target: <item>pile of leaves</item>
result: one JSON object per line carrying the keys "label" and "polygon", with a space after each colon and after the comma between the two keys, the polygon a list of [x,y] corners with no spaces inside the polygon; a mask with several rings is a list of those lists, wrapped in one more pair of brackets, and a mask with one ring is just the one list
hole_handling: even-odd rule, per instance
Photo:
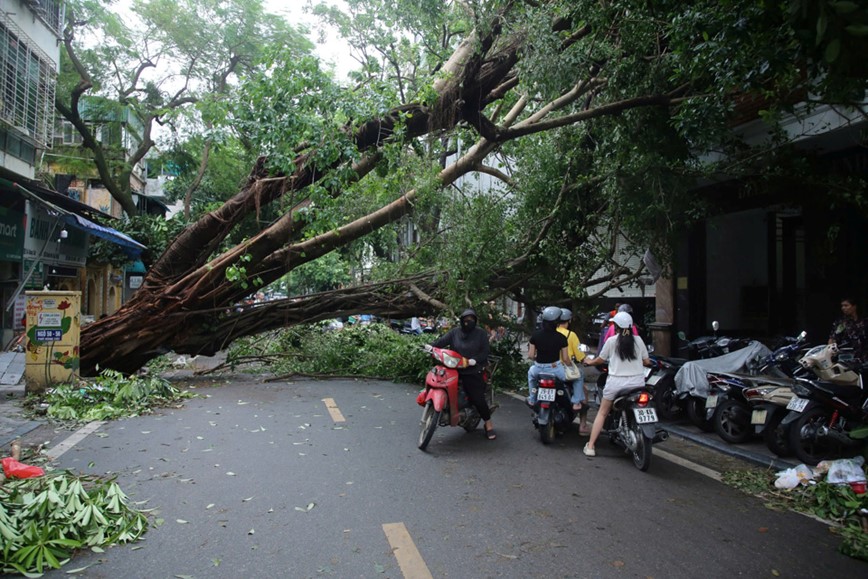
{"label": "pile of leaves", "polygon": [[[430,334],[417,335],[399,334],[384,324],[346,326],[339,330],[328,330],[327,326],[319,325],[299,326],[234,342],[228,353],[227,364],[233,367],[246,363],[258,363],[260,368],[279,376],[299,375],[329,377],[360,377],[421,384],[432,365],[432,358],[421,349],[423,345],[433,342],[436,338]],[[497,389],[512,389],[526,382],[527,365],[521,363],[517,340],[502,340],[492,344],[492,356],[499,360],[492,378],[492,385]]]}
{"label": "pile of leaves", "polygon": [[800,485],[793,490],[780,490],[773,485],[777,475],[773,472],[752,469],[724,473],[722,481],[740,490],[763,499],[768,507],[780,510],[789,509],[813,515],[837,525],[833,528],[843,539],[840,548],[842,553],[855,558],[868,561],[868,533],[863,528],[862,519],[859,514],[860,509],[868,509],[868,493],[857,495],[849,485],[833,484],[823,481]]}
{"label": "pile of leaves", "polygon": [[31,410],[47,407],[46,414],[51,418],[62,421],[86,422],[135,416],[151,412],[154,407],[167,406],[177,403],[181,399],[191,397],[190,393],[181,391],[159,376],[125,376],[118,372],[106,369],[95,379],[86,381],[65,383],[49,389],[44,394],[28,398],[27,405]]}
{"label": "pile of leaves", "polygon": [[89,548],[97,553],[110,544],[135,542],[149,528],[146,515],[128,504],[128,499],[114,480],[88,475],[75,475],[67,471],[61,471],[34,478],[4,480],[0,487],[0,573],[40,574],[49,569],[57,569],[69,561],[75,551]]}

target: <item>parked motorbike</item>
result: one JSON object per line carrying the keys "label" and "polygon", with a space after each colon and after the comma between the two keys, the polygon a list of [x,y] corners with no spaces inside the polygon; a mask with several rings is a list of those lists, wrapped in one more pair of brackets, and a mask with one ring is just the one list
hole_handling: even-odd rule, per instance
{"label": "parked motorbike", "polygon": [[542,444],[550,444],[558,434],[564,434],[578,415],[578,411],[572,409],[571,397],[573,384],[563,382],[553,375],[542,373],[539,377],[539,383],[537,389],[537,401],[534,407],[535,415],[533,419],[533,424],[539,431]]}
{"label": "parked motorbike", "polygon": [[[709,395],[706,400],[706,418],[711,421],[712,428],[724,441],[734,444],[738,444],[746,442],[759,432],[753,425],[754,416],[752,407],[746,395],[746,390],[754,385],[755,380],[740,373],[722,373],[713,378],[709,373]],[[757,364],[748,366],[749,372],[754,375],[760,372],[772,373],[778,376],[787,376],[786,372],[794,373],[801,368],[798,361],[806,333],[802,332],[799,337],[789,340],[787,344],[772,352]],[[759,420],[760,412],[755,419]],[[768,411],[765,416],[769,417]]]}
{"label": "parked motorbike", "polygon": [[787,431],[789,445],[796,457],[805,464],[815,465],[821,460],[834,459],[857,454],[863,442],[850,437],[849,432],[868,423],[868,401],[864,386],[864,375],[868,370],[868,365],[855,358],[840,356],[837,347],[833,344],[813,348],[799,361],[803,366],[813,371],[817,378],[811,379],[797,379],[791,387],[795,395],[786,407],[790,411],[781,423]]}
{"label": "parked motorbike", "polygon": [[685,358],[679,358],[650,355],[652,367],[648,369],[646,376],[646,386],[653,390],[655,399],[655,405],[660,417],[667,421],[675,419],[684,412],[684,405],[677,395],[674,377],[680,367],[689,360]]}
{"label": "parked motorbike", "polygon": [[785,457],[791,454],[786,430],[781,423],[788,412],[786,407],[794,395],[791,386],[793,377],[806,377],[807,370],[798,362],[806,353],[805,341],[807,334],[803,331],[796,337],[788,338],[763,361],[759,365],[753,373],[757,375],[749,380],[743,393],[751,411],[750,421],[755,433],[761,435],[767,447],[778,456]]}
{"label": "parked motorbike", "polygon": [[[417,397],[417,403],[423,407],[418,447],[421,451],[426,449],[437,426],[456,426],[464,428],[467,432],[471,432],[477,428],[481,418],[475,407],[470,403],[460,383],[458,370],[476,365],[476,360],[465,358],[455,351],[425,345],[424,349],[438,362],[426,375],[425,387]],[[486,383],[486,397],[492,412],[496,409],[493,399],[493,393],[489,383],[490,374],[486,372],[482,375]]]}

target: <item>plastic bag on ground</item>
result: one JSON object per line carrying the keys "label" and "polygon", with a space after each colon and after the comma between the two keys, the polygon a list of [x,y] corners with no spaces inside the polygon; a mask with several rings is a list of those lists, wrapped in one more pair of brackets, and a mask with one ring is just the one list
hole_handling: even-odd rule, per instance
{"label": "plastic bag on ground", "polygon": [[803,482],[806,483],[814,478],[814,473],[808,466],[801,464],[796,467],[781,471],[777,473],[777,478],[774,484],[776,488],[783,489],[793,489]]}
{"label": "plastic bag on ground", "polygon": [[848,459],[841,459],[830,461],[822,461],[828,464],[828,472],[826,480],[832,484],[845,484],[866,481],[866,475],[863,469],[864,459],[861,455],[856,457]]}
{"label": "plastic bag on ground", "polygon": [[21,463],[11,457],[2,458],[2,465],[4,473],[7,478],[17,478],[21,479],[37,477],[44,475],[44,471],[42,468]]}

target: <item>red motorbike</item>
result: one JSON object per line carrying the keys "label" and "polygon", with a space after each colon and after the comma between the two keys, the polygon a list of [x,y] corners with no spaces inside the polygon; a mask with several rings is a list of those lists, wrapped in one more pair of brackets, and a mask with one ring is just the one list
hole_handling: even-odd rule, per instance
{"label": "red motorbike", "polygon": [[[425,387],[417,397],[417,402],[423,409],[418,446],[419,450],[425,450],[429,443],[437,426],[459,426],[470,432],[476,429],[482,418],[471,403],[460,385],[458,370],[476,365],[476,360],[466,358],[452,350],[426,346],[425,349],[438,363],[427,373]],[[486,369],[482,374],[486,385],[486,397],[492,412],[495,408],[489,383],[490,373]]]}

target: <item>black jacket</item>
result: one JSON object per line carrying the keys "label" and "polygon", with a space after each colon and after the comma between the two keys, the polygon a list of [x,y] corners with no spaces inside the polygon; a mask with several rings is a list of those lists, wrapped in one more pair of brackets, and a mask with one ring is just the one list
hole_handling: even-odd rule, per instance
{"label": "black jacket", "polygon": [[476,366],[460,370],[461,372],[472,373],[479,373],[487,363],[490,351],[488,332],[476,326],[470,334],[465,334],[460,327],[455,327],[443,336],[432,343],[433,347],[444,348],[448,348],[456,351],[463,356],[467,358],[471,358],[476,360]]}

